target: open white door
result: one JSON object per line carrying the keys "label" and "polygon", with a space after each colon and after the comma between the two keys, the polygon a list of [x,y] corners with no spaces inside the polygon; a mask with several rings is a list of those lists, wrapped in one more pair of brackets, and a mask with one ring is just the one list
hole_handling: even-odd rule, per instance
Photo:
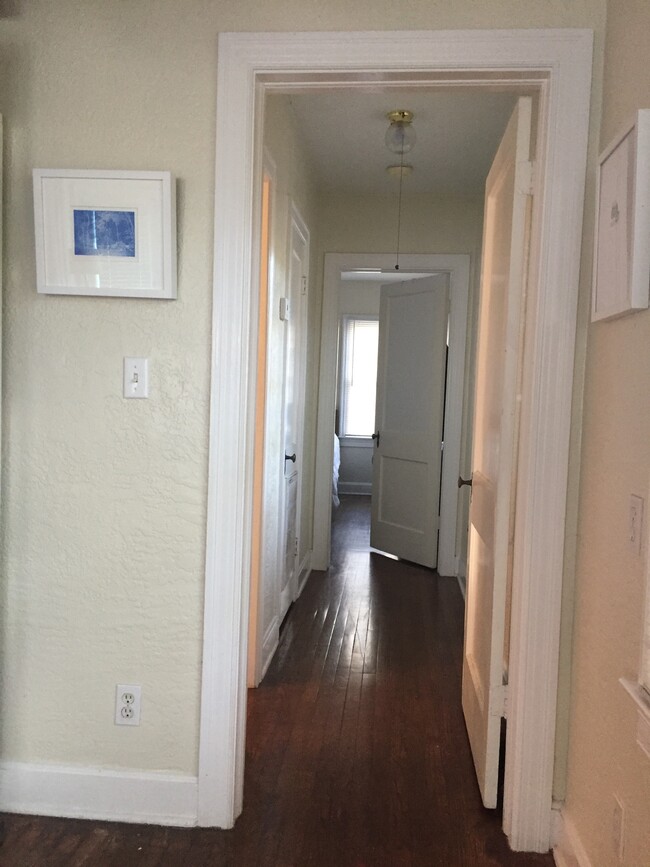
{"label": "open white door", "polygon": [[439,518],[440,483],[448,318],[448,274],[441,274],[424,278],[385,285],[381,289],[375,439],[372,496],[371,546],[427,567],[436,567]]}
{"label": "open white door", "polygon": [[282,456],[283,468],[283,539],[281,550],[283,554],[280,579],[280,607],[279,618],[281,623],[289,606],[298,595],[298,560],[300,529],[300,492],[302,473],[303,432],[306,330],[306,296],[309,261],[309,232],[294,206],[291,213],[289,233],[289,259],[288,296],[281,300],[280,316],[285,320],[284,420],[283,426],[284,452]]}
{"label": "open white door", "polygon": [[487,807],[496,807],[500,741],[500,721],[504,714],[508,644],[505,627],[514,515],[518,413],[518,383],[523,334],[522,329],[531,197],[530,141],[531,137],[531,98],[521,97],[510,120],[488,176],[486,188],[478,336],[468,560],[462,698],[463,708],[483,803]]}

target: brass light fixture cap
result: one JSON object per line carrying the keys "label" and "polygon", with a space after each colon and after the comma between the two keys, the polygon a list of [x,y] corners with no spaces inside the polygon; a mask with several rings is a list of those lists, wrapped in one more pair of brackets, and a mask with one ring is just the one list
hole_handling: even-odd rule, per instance
{"label": "brass light fixture cap", "polygon": [[412,123],[414,116],[414,112],[407,110],[394,110],[387,113],[386,118],[392,123]]}

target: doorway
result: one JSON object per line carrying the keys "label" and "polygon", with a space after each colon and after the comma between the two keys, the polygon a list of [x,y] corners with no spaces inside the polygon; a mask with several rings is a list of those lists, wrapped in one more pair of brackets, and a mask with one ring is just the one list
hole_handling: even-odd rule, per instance
{"label": "doorway", "polygon": [[[514,558],[519,585],[513,589],[511,704],[509,715],[504,826],[513,848],[545,852],[551,841],[551,803],[559,631],[575,323],[591,74],[592,33],[567,31],[483,31],[439,32],[331,34],[222,34],[219,46],[215,236],[215,286],[203,669],[199,769],[199,824],[230,827],[242,807],[246,695],[246,642],[251,529],[252,431],[255,383],[251,324],[257,320],[258,253],[252,193],[261,144],[259,126],[266,88],[321,87],[343,82],[351,84],[444,82],[456,86],[536,88],[541,102],[527,328],[530,338],[523,361],[521,443]],[[526,783],[535,778],[534,791]]]}
{"label": "doorway", "polygon": [[[462,464],[461,432],[464,408],[465,365],[470,276],[470,256],[463,254],[407,254],[401,256],[403,274],[412,275],[430,273],[445,273],[449,275],[449,349],[445,413],[444,456],[442,467],[438,570],[441,575],[456,576],[460,570],[456,550],[457,526],[467,526],[466,505],[459,496],[457,481]],[[342,275],[352,273],[394,273],[394,256],[390,254],[333,254],[325,254],[319,380],[318,423],[316,449],[316,475],[314,505],[314,543],[312,561],[314,569],[323,570],[328,567],[330,552],[330,525],[333,449],[332,422],[335,418],[339,288]]]}

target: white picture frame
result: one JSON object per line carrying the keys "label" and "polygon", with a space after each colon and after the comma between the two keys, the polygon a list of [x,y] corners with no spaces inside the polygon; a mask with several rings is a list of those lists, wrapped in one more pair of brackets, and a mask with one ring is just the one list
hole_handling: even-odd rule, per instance
{"label": "white picture frame", "polygon": [[592,321],[608,319],[648,308],[650,299],[650,109],[641,109],[603,152],[599,157],[592,297]]}
{"label": "white picture frame", "polygon": [[176,228],[175,185],[170,172],[49,169],[33,169],[37,292],[44,294],[164,299],[175,299],[177,294],[176,275]]}

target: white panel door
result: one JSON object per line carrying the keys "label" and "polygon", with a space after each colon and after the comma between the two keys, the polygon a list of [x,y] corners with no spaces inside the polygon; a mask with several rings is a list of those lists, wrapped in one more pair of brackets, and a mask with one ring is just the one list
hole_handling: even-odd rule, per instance
{"label": "white panel door", "polygon": [[290,222],[288,292],[287,297],[282,301],[281,314],[285,321],[285,351],[283,436],[284,450],[282,457],[283,477],[283,529],[281,545],[280,608],[280,623],[298,592],[298,560],[300,525],[300,490],[302,478],[302,452],[304,401],[306,328],[306,291],[308,268],[308,231],[293,208]]}
{"label": "white panel door", "polygon": [[470,515],[462,697],[463,708],[483,803],[487,807],[496,807],[500,740],[500,724],[504,711],[508,644],[506,629],[506,616],[513,527],[518,413],[518,384],[523,336],[522,329],[530,213],[530,178],[531,99],[520,98],[503,137],[486,182],[481,287],[479,314]]}
{"label": "white panel door", "polygon": [[437,558],[442,440],[448,317],[448,274],[429,277],[381,286],[375,441],[373,464],[371,546],[427,567],[435,567]]}

